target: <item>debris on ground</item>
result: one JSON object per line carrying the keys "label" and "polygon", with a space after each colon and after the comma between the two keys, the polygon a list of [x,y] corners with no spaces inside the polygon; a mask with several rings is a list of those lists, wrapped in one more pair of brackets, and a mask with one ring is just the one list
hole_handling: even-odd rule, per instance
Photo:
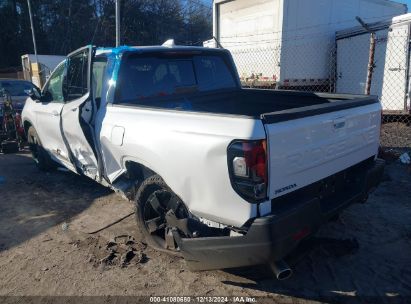
{"label": "debris on ground", "polygon": [[399,158],[401,162],[401,163],[406,164],[406,165],[411,164],[411,159],[408,153],[403,153]]}
{"label": "debris on ground", "polygon": [[380,148],[379,151],[378,157],[385,160],[385,161],[390,162],[395,161],[399,158],[400,154],[399,152],[393,149],[388,149]]}
{"label": "debris on ground", "polygon": [[61,227],[63,231],[67,231],[68,229],[68,225],[65,221],[61,226]]}
{"label": "debris on ground", "polygon": [[87,233],[91,234],[95,234],[104,230],[116,224],[117,224],[122,221],[134,214],[136,213],[133,211],[115,220],[115,221],[108,224],[103,227],[93,231]]}
{"label": "debris on ground", "polygon": [[[121,235],[114,237],[111,241],[106,241],[98,236],[89,236],[83,241],[84,245],[90,249],[90,254],[88,260],[88,262],[92,263],[94,267],[102,267],[104,268],[112,266],[117,266],[122,268],[134,265],[145,263],[148,259],[144,252],[146,245],[141,242],[137,242],[131,235]],[[81,246],[80,242],[79,246]]]}

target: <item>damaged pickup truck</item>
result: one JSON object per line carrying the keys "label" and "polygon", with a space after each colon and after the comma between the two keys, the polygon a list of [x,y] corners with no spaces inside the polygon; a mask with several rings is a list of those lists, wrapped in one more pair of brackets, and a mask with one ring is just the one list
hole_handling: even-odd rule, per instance
{"label": "damaged pickup truck", "polygon": [[382,176],[384,163],[377,158],[380,131],[381,107],[377,97],[243,89],[230,53],[226,50],[177,46],[169,42],[163,46],[103,48],[85,47],[70,54],[55,70],[41,92],[34,90],[24,106],[23,119],[33,157],[39,168],[46,170],[58,165],[88,177],[121,193],[135,203],[137,224],[147,243],[155,248],[182,255],[191,270],[218,269],[269,263],[279,279],[287,278],[292,272],[283,260],[304,239],[314,234],[319,227],[352,203],[365,201],[369,192],[377,186]]}

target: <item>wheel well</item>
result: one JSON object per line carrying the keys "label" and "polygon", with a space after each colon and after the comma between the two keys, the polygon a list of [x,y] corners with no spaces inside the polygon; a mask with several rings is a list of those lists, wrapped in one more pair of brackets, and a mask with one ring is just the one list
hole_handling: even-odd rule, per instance
{"label": "wheel well", "polygon": [[131,161],[126,161],[125,164],[126,171],[125,173],[125,177],[130,180],[135,180],[142,181],[153,175],[158,174],[145,166],[137,162]]}
{"label": "wheel well", "polygon": [[28,129],[33,125],[28,121],[24,121],[24,129],[26,136],[28,133]]}
{"label": "wheel well", "polygon": [[156,174],[155,172],[143,165],[137,162],[131,161],[126,161],[124,165],[126,171],[111,184],[111,188],[118,192],[122,193],[128,199],[132,200],[143,182],[149,177]]}

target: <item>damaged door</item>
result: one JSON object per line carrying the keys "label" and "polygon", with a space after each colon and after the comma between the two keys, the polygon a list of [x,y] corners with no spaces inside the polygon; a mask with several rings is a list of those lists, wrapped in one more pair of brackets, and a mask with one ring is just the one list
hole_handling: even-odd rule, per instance
{"label": "damaged door", "polygon": [[63,82],[65,75],[65,68],[66,64],[64,60],[54,71],[45,85],[42,91],[42,98],[34,104],[33,109],[36,119],[36,130],[41,141],[43,148],[52,153],[53,157],[57,158],[62,164],[71,170],[76,171],[69,159],[68,151],[61,134],[61,120],[60,115],[64,105],[63,88]]}
{"label": "damaged door", "polygon": [[74,52],[68,56],[67,72],[64,86],[65,104],[62,110],[62,134],[70,154],[70,158],[78,173],[82,173],[93,178],[98,178],[98,165],[95,150],[95,142],[94,129],[92,124],[95,107],[90,88],[91,80],[91,64],[94,53],[94,48],[90,46],[81,49]]}

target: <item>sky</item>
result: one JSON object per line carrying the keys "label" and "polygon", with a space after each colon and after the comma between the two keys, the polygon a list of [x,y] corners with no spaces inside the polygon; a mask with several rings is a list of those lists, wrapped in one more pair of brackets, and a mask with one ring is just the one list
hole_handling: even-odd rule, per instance
{"label": "sky", "polygon": [[407,4],[408,8],[408,11],[410,11],[411,7],[411,0],[402,0],[400,1],[396,1],[398,2]]}
{"label": "sky", "polygon": [[[210,6],[210,8],[212,4],[212,0],[201,0],[201,2],[202,2],[208,6]],[[410,1],[411,3],[411,0],[407,0]]]}

